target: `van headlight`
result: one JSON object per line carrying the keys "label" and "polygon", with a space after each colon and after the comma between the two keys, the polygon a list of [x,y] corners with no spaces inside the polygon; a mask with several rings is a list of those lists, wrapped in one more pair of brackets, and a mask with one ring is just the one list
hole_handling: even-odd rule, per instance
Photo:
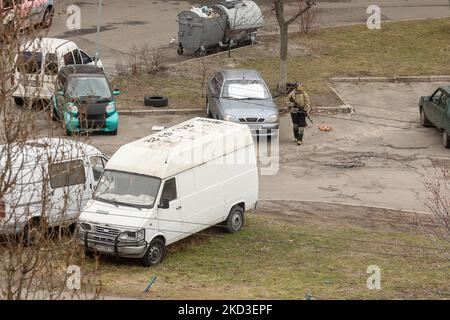
{"label": "van headlight", "polygon": [[108,104],[106,107],[106,113],[109,115],[115,112],[116,110],[115,106],[115,102],[113,101],[109,103]]}
{"label": "van headlight", "polygon": [[238,122],[238,120],[236,119],[237,118],[231,115],[224,115],[223,120],[224,118],[224,121],[234,122]]}
{"label": "van headlight", "polygon": [[120,234],[118,239],[122,241],[137,241],[137,242],[141,241],[145,239],[145,229],[141,229],[141,230],[135,232],[133,231],[127,231],[123,232]]}
{"label": "van headlight", "polygon": [[266,118],[266,121],[272,123],[278,122],[278,118],[279,119],[277,114],[273,114],[275,115],[272,115]]}

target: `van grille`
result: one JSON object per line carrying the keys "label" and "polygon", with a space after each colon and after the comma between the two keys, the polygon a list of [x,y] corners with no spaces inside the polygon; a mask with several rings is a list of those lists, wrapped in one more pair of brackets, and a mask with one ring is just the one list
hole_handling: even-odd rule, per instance
{"label": "van grille", "polygon": [[117,229],[110,228],[98,226],[94,226],[94,229],[95,233],[102,234],[100,235],[116,236],[121,232]]}

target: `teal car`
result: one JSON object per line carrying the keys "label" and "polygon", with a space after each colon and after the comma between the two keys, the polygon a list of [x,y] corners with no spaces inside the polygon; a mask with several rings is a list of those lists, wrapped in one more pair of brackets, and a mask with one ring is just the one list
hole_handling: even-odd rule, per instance
{"label": "teal car", "polygon": [[116,105],[115,96],[120,94],[120,90],[112,90],[108,80],[102,69],[92,65],[73,65],[62,68],[58,73],[56,85],[56,93],[52,96],[51,115],[53,121],[62,121],[66,134],[89,132],[98,131],[116,135],[118,129],[119,119]]}
{"label": "teal car", "polygon": [[450,86],[441,86],[430,96],[422,96],[419,101],[420,121],[423,127],[434,126],[442,132],[443,145],[447,148],[450,148]]}

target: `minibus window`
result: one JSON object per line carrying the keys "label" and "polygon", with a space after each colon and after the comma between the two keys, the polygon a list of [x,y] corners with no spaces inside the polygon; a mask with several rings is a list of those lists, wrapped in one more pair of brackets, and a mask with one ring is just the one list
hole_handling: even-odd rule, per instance
{"label": "minibus window", "polygon": [[63,58],[64,58],[64,62],[66,66],[71,65],[75,64],[74,63],[74,58],[72,54],[72,52],[67,52],[69,53],[65,54]]}
{"label": "minibus window", "polygon": [[93,197],[96,200],[122,205],[141,208],[149,208],[153,207],[157,196],[161,180],[157,178],[148,176],[117,171],[105,170],[98,184]]}
{"label": "minibus window", "polygon": [[103,172],[105,165],[103,158],[99,156],[95,156],[90,158],[90,161],[92,169],[94,180],[97,181],[99,180],[101,175]]}
{"label": "minibus window", "polygon": [[20,73],[25,74],[38,74],[41,72],[42,60],[42,54],[39,52],[33,52],[25,51],[20,54],[18,61],[17,68]]}
{"label": "minibus window", "polygon": [[73,51],[73,53],[75,60],[75,64],[82,64],[82,60],[78,49],[77,49]]}
{"label": "minibus window", "polygon": [[57,75],[58,71],[58,62],[57,55],[52,53],[48,53],[46,56],[45,63],[45,69],[44,71],[45,75],[53,76]]}
{"label": "minibus window", "polygon": [[86,180],[83,161],[79,160],[70,161],[59,163],[49,165],[50,186],[54,189],[73,185],[84,184]]}

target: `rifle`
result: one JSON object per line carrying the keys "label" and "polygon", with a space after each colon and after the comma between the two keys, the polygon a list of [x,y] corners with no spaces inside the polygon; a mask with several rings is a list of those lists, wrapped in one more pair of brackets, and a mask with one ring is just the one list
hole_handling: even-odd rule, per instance
{"label": "rifle", "polygon": [[311,118],[307,112],[305,111],[304,107],[297,105],[299,104],[294,104],[294,106],[298,108],[300,113],[304,113],[311,123],[312,124],[314,124],[313,120]]}

